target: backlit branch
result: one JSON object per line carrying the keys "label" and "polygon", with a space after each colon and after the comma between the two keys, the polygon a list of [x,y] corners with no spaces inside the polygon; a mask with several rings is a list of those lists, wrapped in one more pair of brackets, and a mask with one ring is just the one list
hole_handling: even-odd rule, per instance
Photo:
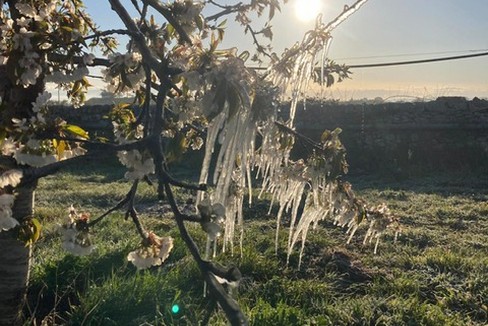
{"label": "backlit branch", "polygon": [[149,5],[155,9],[157,11],[173,26],[183,42],[186,43],[190,44],[192,43],[190,38],[188,35],[172,14],[172,12],[163,6],[161,4],[158,0],[142,0],[144,3]]}

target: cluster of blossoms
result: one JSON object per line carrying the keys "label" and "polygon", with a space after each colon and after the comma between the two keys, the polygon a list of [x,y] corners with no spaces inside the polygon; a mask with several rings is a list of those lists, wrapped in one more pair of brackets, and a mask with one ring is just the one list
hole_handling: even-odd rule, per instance
{"label": "cluster of blossoms", "polygon": [[90,254],[94,249],[88,230],[89,214],[85,213],[77,213],[72,205],[69,210],[68,222],[60,227],[60,231],[62,235],[62,247],[69,252],[77,256],[82,256]]}
{"label": "cluster of blossoms", "polygon": [[140,53],[135,51],[123,54],[119,53],[114,53],[109,56],[110,66],[106,69],[102,71],[104,78],[108,85],[107,88],[111,93],[122,93],[132,91],[141,85],[145,77],[145,73],[142,67],[142,57]]}
{"label": "cluster of blossoms", "polygon": [[81,36],[81,32],[84,28],[82,20],[78,20],[79,25],[76,29],[72,24],[69,29],[59,28],[64,24],[72,19],[66,19],[66,17],[76,15],[75,9],[69,1],[62,2],[61,11],[57,11],[58,0],[50,0],[48,1],[24,2],[16,3],[15,8],[21,16],[14,20],[8,17],[7,13],[2,11],[0,17],[2,24],[0,28],[1,35],[0,40],[0,63],[5,64],[13,52],[18,59],[15,73],[17,77],[18,83],[26,87],[30,85],[34,85],[43,72],[48,73],[44,65],[45,59],[45,54],[55,46],[50,41],[57,38],[48,35],[55,33],[64,33],[62,38],[68,43],[71,41],[78,40]]}
{"label": "cluster of blossoms", "polygon": [[63,141],[57,141],[50,139],[36,139],[36,134],[44,132],[48,128],[63,130],[67,123],[59,118],[54,121],[47,121],[46,116],[48,109],[47,104],[52,95],[48,91],[38,95],[36,101],[32,103],[32,116],[28,119],[24,118],[22,119],[12,118],[13,134],[11,137],[0,140],[2,145],[2,155],[7,156],[11,156],[20,164],[36,167],[42,166],[62,160],[85,154],[85,150],[75,143],[69,144]]}
{"label": "cluster of blossoms", "polygon": [[16,187],[20,183],[22,176],[22,171],[14,169],[12,170],[8,170],[4,172],[0,175],[0,232],[9,230],[19,225],[18,221],[12,217],[12,207],[14,203],[15,197],[13,194],[10,194],[5,191],[5,187]]}
{"label": "cluster of blossoms", "polygon": [[192,34],[197,27],[197,19],[204,20],[199,16],[204,6],[204,3],[200,1],[184,0],[176,0],[168,7],[178,20],[179,23],[183,29],[187,34]]}
{"label": "cluster of blossoms", "polygon": [[146,239],[142,241],[141,247],[133,251],[128,254],[127,259],[139,269],[146,269],[152,266],[159,266],[168,258],[171,251],[173,247],[173,238],[168,236],[169,237],[160,237],[153,233],[154,232],[149,232]]}
{"label": "cluster of blossoms", "polygon": [[[120,151],[117,154],[119,161],[129,170],[125,173],[125,177],[130,180],[140,180],[149,175],[155,173],[155,168],[154,161],[149,152],[132,149],[134,150]],[[138,125],[129,135],[123,125],[113,121],[114,133],[117,143],[124,144],[130,143],[142,138],[143,134],[143,125]]]}

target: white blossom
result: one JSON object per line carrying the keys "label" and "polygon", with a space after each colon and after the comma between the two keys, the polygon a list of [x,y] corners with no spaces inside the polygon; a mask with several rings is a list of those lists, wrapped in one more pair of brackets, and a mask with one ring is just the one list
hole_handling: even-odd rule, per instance
{"label": "white blossom", "polygon": [[6,186],[10,186],[14,187],[18,185],[20,182],[23,175],[23,173],[21,170],[13,169],[5,172],[0,175],[0,188],[4,188]]}
{"label": "white blossom", "polygon": [[25,3],[17,3],[15,6],[16,8],[22,15],[33,18],[37,16],[37,11],[34,7],[29,4]]}
{"label": "white blossom", "polygon": [[90,254],[95,248],[90,239],[88,232],[84,231],[78,231],[76,228],[76,223],[64,226],[60,230],[62,237],[62,248],[76,256],[84,256]]}
{"label": "white blossom", "polygon": [[24,28],[28,28],[30,23],[32,22],[32,19],[23,17],[16,19],[17,25]]}
{"label": "white blossom", "polygon": [[95,57],[95,55],[91,53],[87,54],[84,54],[82,60],[83,58],[83,62],[85,66],[90,65],[92,65],[94,61]]}
{"label": "white blossom", "polygon": [[155,167],[154,162],[152,157],[146,157],[142,155],[140,151],[136,150],[129,151],[121,151],[117,153],[117,155],[121,163],[130,170],[126,172],[125,177],[130,180],[142,179],[145,175],[149,175],[155,172]]}
{"label": "white blossom", "polygon": [[46,2],[44,6],[39,9],[39,14],[34,17],[35,20],[38,21],[43,21],[47,20],[51,17],[51,13],[55,10],[56,10],[56,1],[54,0],[50,0],[52,1]]}
{"label": "white blossom", "polygon": [[14,158],[17,162],[17,163],[31,166],[35,167],[39,167],[47,165],[53,163],[57,161],[56,156],[52,154],[48,154],[44,153],[40,155],[31,154],[29,153],[25,153],[20,149],[15,152],[14,157]]}
{"label": "white blossom", "polygon": [[28,31],[25,27],[21,27],[18,33],[15,33],[12,39],[14,43],[13,42],[13,47],[14,49],[18,49],[26,52],[32,50],[32,44],[30,40],[30,38],[34,36],[35,34],[34,32]]}
{"label": "white blossom", "polygon": [[12,118],[12,120],[11,120],[15,129],[17,129],[20,131],[26,131],[28,128],[27,124],[27,120],[24,118],[22,119]]}
{"label": "white blossom", "polygon": [[150,243],[141,247],[133,251],[128,254],[127,259],[139,269],[146,269],[152,266],[159,266],[168,258],[171,251],[173,247],[173,238],[168,236],[162,238],[158,236],[151,232],[146,240]]}
{"label": "white blossom", "polygon": [[10,194],[2,194],[0,197],[0,231],[7,231],[19,225],[18,221],[12,217],[12,212],[11,208],[14,202],[14,196]]}
{"label": "white blossom", "polygon": [[138,249],[134,251],[133,251],[128,254],[127,259],[130,262],[140,270],[142,269],[146,269],[152,266],[158,266],[162,264],[162,262],[160,258],[159,257],[155,257],[149,250],[145,249]]}
{"label": "white blossom", "polygon": [[89,215],[84,213],[77,214],[72,205],[71,206],[69,212],[69,220],[67,223],[60,227],[59,232],[60,231],[62,238],[62,247],[73,255],[80,256],[88,255],[93,251],[95,247],[92,243],[87,227],[87,223],[89,219]]}
{"label": "white blossom", "polygon": [[84,155],[86,152],[86,150],[80,147],[75,147],[75,148],[67,150],[64,150],[60,156],[58,156],[58,160],[63,160],[68,159],[79,156]]}
{"label": "white blossom", "polygon": [[4,140],[1,145],[1,151],[2,155],[7,156],[14,154],[17,149],[17,146],[14,140],[10,137],[5,139]]}
{"label": "white blossom", "polygon": [[0,196],[0,207],[12,207],[15,199],[15,196],[11,194],[3,194],[1,195]]}
{"label": "white blossom", "polygon": [[45,91],[44,92],[39,94],[35,102],[32,102],[32,110],[37,113],[38,111],[39,113],[41,109],[44,108],[52,96],[53,95],[49,92]]}

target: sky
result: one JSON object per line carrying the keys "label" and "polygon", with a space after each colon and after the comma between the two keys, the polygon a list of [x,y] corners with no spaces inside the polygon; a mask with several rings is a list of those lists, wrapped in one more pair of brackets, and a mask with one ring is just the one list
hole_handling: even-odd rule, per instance
{"label": "sky", "polygon": [[[482,52],[488,52],[488,0],[369,0],[366,4],[334,30],[332,34],[333,38],[329,53],[329,58],[339,63],[349,65],[425,59]],[[439,96],[459,96],[488,98],[488,56],[435,63],[387,67],[352,69],[352,78],[334,86],[322,93],[312,90],[311,96],[322,95],[330,99],[344,100],[381,97],[388,100],[433,99]],[[320,2],[321,8],[316,10],[316,14],[321,13],[325,22],[329,21],[338,15],[346,5],[351,5],[356,1],[350,0],[289,0],[272,22],[274,34],[273,42],[274,50],[278,53],[301,39],[306,31],[313,27],[314,21],[305,22],[297,17],[298,8],[311,8],[314,1]],[[113,28],[122,26],[119,19],[110,9],[108,1],[94,0],[85,0],[87,10],[102,28]],[[237,47],[241,50],[252,48],[252,38],[248,35],[243,35],[242,29],[236,24],[229,20],[224,47]],[[222,4],[234,2],[221,0]]]}

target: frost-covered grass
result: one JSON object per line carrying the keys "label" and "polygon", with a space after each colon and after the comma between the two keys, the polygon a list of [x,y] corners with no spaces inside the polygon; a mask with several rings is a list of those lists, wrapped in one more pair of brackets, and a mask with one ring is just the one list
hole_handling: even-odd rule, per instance
{"label": "frost-covered grass", "polygon": [[[362,246],[361,233],[347,246],[345,232],[326,221],[309,234],[301,269],[297,271],[298,253],[291,255],[290,265],[286,266],[287,229],[283,227],[280,248],[276,256],[274,249],[275,219],[267,214],[267,202],[256,202],[254,207],[246,209],[244,252],[241,258],[237,248],[234,256],[223,254],[217,257],[219,262],[238,265],[243,275],[240,287],[233,292],[252,325],[485,325],[488,321],[488,181],[485,175],[461,175],[445,174],[398,181],[372,177],[350,177],[351,181],[358,194],[375,204],[386,202],[394,213],[402,218],[403,230],[396,244],[389,235],[380,244],[377,256],[373,254],[373,246]],[[30,288],[30,303],[26,313],[39,326],[44,319],[55,324],[93,325],[197,325],[207,314],[208,303],[202,295],[203,285],[196,267],[178,235],[175,225],[149,185],[143,185],[137,199],[137,207],[147,226],[160,235],[172,235],[175,239],[175,247],[167,262],[161,267],[146,271],[138,271],[124,259],[138,243],[137,233],[121,212],[115,213],[99,224],[93,231],[97,249],[88,257],[74,257],[62,251],[55,224],[64,221],[70,203],[95,217],[121,200],[130,187],[123,179],[124,170],[108,159],[103,165],[90,163],[42,180],[37,193],[37,215],[44,224],[43,236],[35,248]],[[198,225],[189,226],[189,230],[203,249],[205,236]],[[209,325],[227,325],[223,313],[217,309],[210,318]],[[180,190],[177,196],[183,201],[192,195]],[[176,315],[171,312],[171,306],[176,303],[182,308]],[[182,170],[179,175],[190,175]]]}

